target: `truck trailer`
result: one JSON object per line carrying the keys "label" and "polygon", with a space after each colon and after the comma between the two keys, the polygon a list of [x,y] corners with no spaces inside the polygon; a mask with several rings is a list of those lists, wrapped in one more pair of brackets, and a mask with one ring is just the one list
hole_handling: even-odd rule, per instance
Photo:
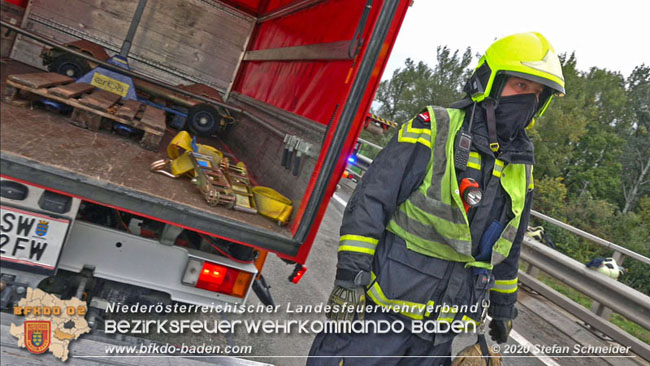
{"label": "truck trailer", "polygon": [[[266,255],[273,253],[289,264],[287,275],[292,282],[298,282],[328,204],[364,123],[383,71],[411,0],[183,0],[151,1],[39,0],[3,2],[2,7],[19,5],[25,10],[20,24],[2,21],[3,33],[18,33],[2,66],[2,91],[0,160],[2,195],[2,306],[6,308],[19,299],[27,287],[37,287],[64,297],[78,296],[97,308],[111,298],[115,286],[137,287],[142,298],[208,305],[221,302],[243,304],[254,287],[263,303],[273,303],[262,275]],[[179,132],[167,126],[162,133],[159,149],[143,149],[135,140],[110,129],[85,129],[70,123],[70,116],[51,111],[41,96],[29,95],[23,101],[11,94],[11,76],[46,71],[41,55],[44,48],[53,48],[88,61],[93,65],[112,67],[104,61],[64,45],[83,40],[101,46],[109,56],[119,55],[129,40],[128,69],[121,72],[228,112],[234,122],[218,135],[196,137],[193,143],[215,147],[233,163],[240,162],[245,166],[252,185],[272,188],[291,201],[293,209],[287,223],[220,205],[210,207],[189,178],[174,179],[150,170],[152,162],[167,158],[167,147]],[[207,98],[179,86],[199,83],[219,92],[221,98]]]}

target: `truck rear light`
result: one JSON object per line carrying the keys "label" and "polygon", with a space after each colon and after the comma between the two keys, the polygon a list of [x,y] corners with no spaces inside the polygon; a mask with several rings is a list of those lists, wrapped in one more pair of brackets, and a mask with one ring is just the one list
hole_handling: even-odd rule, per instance
{"label": "truck rear light", "polygon": [[182,281],[182,283],[206,290],[236,297],[243,298],[246,296],[253,277],[252,273],[202,260],[191,258],[188,263]]}
{"label": "truck rear light", "polygon": [[227,270],[226,267],[214,264],[209,262],[205,262],[203,266],[195,287],[205,289],[211,291],[218,291],[224,282],[226,275]]}
{"label": "truck rear light", "polygon": [[300,281],[307,269],[306,267],[300,264],[296,264],[296,265],[293,272],[289,277],[289,281],[296,284]]}

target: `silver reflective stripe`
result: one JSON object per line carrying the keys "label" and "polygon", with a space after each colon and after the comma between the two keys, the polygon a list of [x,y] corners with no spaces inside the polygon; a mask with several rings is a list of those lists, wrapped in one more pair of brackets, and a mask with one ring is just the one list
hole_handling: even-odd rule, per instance
{"label": "silver reflective stripe", "polygon": [[469,158],[468,160],[467,167],[472,168],[477,170],[481,170],[481,157],[479,153],[475,152],[470,152]]}
{"label": "silver reflective stripe", "polygon": [[512,242],[516,239],[515,238],[517,232],[517,228],[510,224],[509,224],[504,231],[502,235],[503,238],[511,242]]}
{"label": "silver reflective stripe", "polygon": [[505,293],[515,293],[518,287],[518,278],[513,278],[515,279],[507,280],[497,280],[495,281],[495,285],[491,290],[496,292]]}
{"label": "silver reflective stripe", "polygon": [[442,180],[447,169],[447,164],[446,145],[448,140],[450,119],[448,111],[444,108],[437,107],[433,107],[437,129],[434,148],[433,151],[433,167],[431,175],[431,185],[427,191],[427,196],[441,201],[442,187]]}
{"label": "silver reflective stripe", "polygon": [[413,128],[412,125],[413,120],[410,120],[409,122],[402,126],[398,134],[398,141],[401,142],[414,143],[414,144],[419,142],[428,147],[431,148],[431,130],[428,128]]}
{"label": "silver reflective stripe", "polygon": [[428,199],[424,195],[420,190],[416,190],[409,198],[409,201],[416,207],[425,212],[455,224],[465,224],[465,218],[459,208],[448,205],[438,200]]}
{"label": "silver reflective stripe", "polygon": [[502,173],[503,169],[504,171],[505,164],[504,162],[496,158],[493,171],[493,175],[497,177],[501,177]]}
{"label": "silver reflective stripe", "polygon": [[445,244],[451,247],[460,254],[467,256],[471,256],[471,252],[472,246],[471,241],[467,240],[452,239],[444,236],[437,231],[435,227],[421,223],[420,222],[409,217],[405,212],[398,208],[393,218],[395,222],[400,228],[408,233],[424,240]]}
{"label": "silver reflective stripe", "polygon": [[526,175],[526,187],[527,191],[531,191],[533,189],[532,182],[532,165],[525,165]]}
{"label": "silver reflective stripe", "polygon": [[506,257],[500,253],[495,250],[492,251],[491,262],[489,262],[493,265],[495,265],[502,262],[502,261],[506,259]]}

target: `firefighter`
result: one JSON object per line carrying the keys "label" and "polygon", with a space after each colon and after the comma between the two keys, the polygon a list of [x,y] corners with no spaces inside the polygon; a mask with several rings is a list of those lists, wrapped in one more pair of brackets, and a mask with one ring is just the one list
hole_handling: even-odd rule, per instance
{"label": "firefighter", "polygon": [[[399,325],[390,332],[346,332],[317,334],[312,346],[307,365],[374,365],[409,364],[446,365],[451,363],[451,343],[457,332],[423,331],[419,324],[459,323],[470,331],[481,324],[487,312],[492,318],[489,332],[494,342],[506,342],[516,316],[517,274],[521,242],[528,224],[533,188],[532,169],[534,162],[533,145],[525,132],[545,111],[554,96],[565,94],[560,60],[550,44],[541,34],[532,32],[511,35],[498,40],[489,47],[465,86],[467,98],[454,104],[451,108],[427,107],[405,124],[374,161],[356,188],[346,207],[341,228],[335,285],[328,302],[331,307],[326,317],[333,320],[401,322],[406,328],[401,332]],[[378,311],[367,311],[363,305],[377,306]]]}

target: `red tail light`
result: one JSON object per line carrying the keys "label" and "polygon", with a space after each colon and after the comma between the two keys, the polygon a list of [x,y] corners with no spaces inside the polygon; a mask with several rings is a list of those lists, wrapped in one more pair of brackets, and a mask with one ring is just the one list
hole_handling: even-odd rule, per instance
{"label": "red tail light", "polygon": [[304,274],[307,270],[307,268],[299,264],[296,264],[296,266],[294,269],[293,273],[289,277],[289,281],[296,284],[300,281]]}
{"label": "red tail light", "polygon": [[223,283],[226,276],[227,268],[223,266],[217,265],[209,262],[205,262],[199,275],[196,285],[197,288],[205,289],[211,291],[218,291]]}
{"label": "red tail light", "polygon": [[183,278],[182,282],[189,285],[192,285],[197,288],[220,293],[241,298],[245,297],[253,277],[253,273],[209,262],[196,259],[190,259]]}

